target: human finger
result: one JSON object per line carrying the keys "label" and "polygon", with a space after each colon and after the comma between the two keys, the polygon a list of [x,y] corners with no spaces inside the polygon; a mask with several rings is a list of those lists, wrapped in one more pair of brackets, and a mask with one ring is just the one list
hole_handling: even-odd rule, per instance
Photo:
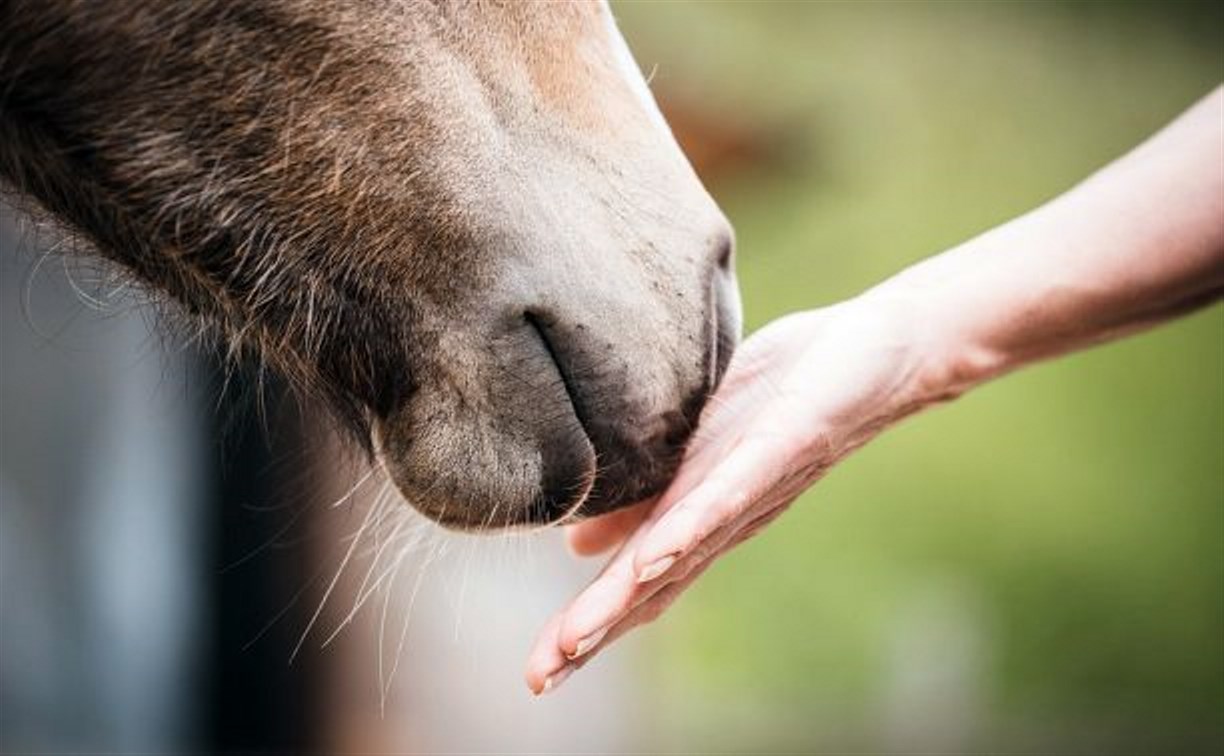
{"label": "human finger", "polygon": [[623,542],[650,514],[656,500],[647,500],[608,514],[575,523],[567,528],[567,542],[571,551],[578,556],[593,556],[605,552]]}

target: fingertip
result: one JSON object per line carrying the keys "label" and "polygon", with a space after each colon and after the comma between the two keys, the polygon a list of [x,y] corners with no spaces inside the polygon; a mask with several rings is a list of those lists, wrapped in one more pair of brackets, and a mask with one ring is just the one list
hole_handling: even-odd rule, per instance
{"label": "fingertip", "polygon": [[566,665],[550,675],[545,679],[539,694],[536,695],[541,695],[553,692],[569,677],[576,668],[571,665]]}
{"label": "fingertip", "polygon": [[542,694],[544,682],[546,676],[541,675],[529,666],[524,673],[524,681],[527,687],[533,696],[538,696]]}
{"label": "fingertip", "polygon": [[558,634],[557,647],[561,655],[567,659],[571,659],[577,656],[578,649],[583,637],[590,634],[578,625],[572,622],[566,622]]}
{"label": "fingertip", "polygon": [[698,538],[696,531],[696,522],[690,510],[676,509],[663,518],[643,540],[636,550],[633,557],[633,567],[637,582],[648,582],[661,574],[689,550],[691,546]]}
{"label": "fingertip", "polygon": [[659,577],[669,570],[679,557],[679,553],[667,555],[651,561],[646,561],[640,566],[636,568],[637,580],[639,584],[652,581]]}
{"label": "fingertip", "polygon": [[[591,620],[587,618],[596,613],[593,608],[595,604],[591,601],[591,586],[586,591],[577,597],[560,621],[556,636],[555,646],[559,654],[566,659],[570,659],[576,656],[579,645],[582,639],[590,633]],[[597,586],[598,582],[592,585]]]}
{"label": "fingertip", "polygon": [[573,659],[590,648],[591,639],[610,626],[630,607],[636,586],[630,564],[626,561],[621,566],[598,579],[577,597],[561,619],[557,635],[557,647],[566,659]]}
{"label": "fingertip", "polygon": [[557,655],[541,651],[538,645],[529,658],[523,677],[525,683],[532,694],[538,696],[545,692],[548,679],[554,672],[564,664],[564,660],[559,658],[555,659],[550,658]]}
{"label": "fingertip", "polygon": [[551,618],[536,640],[529,654],[523,680],[534,695],[541,695],[545,690],[549,677],[566,664],[566,660],[558,648],[558,641],[562,618],[558,615]]}

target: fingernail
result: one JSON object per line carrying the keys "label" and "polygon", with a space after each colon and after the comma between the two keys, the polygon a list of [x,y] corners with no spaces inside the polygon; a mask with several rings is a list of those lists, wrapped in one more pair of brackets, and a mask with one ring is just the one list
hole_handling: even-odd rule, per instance
{"label": "fingernail", "polygon": [[542,695],[549,693],[557,689],[570,675],[573,671],[574,667],[567,665],[548,677],[546,679],[540,693]]}
{"label": "fingernail", "polygon": [[668,555],[646,566],[638,575],[637,582],[642,583],[648,582],[658,577],[670,568],[676,562],[676,555]]}
{"label": "fingernail", "polygon": [[598,644],[603,639],[607,632],[608,628],[604,627],[580,639],[573,654],[567,657],[571,659],[575,659],[584,655]]}

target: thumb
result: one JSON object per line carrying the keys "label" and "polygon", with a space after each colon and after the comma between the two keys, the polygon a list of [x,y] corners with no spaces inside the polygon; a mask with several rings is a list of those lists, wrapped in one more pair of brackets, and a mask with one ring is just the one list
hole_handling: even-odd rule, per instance
{"label": "thumb", "polygon": [[611,513],[577,523],[567,528],[567,540],[570,550],[577,556],[594,556],[605,552],[623,542],[641,523],[650,513],[657,499],[651,499],[630,506]]}

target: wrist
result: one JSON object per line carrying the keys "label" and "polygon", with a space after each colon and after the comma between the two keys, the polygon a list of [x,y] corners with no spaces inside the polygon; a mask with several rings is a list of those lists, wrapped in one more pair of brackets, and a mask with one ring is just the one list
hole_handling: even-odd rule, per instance
{"label": "wrist", "polygon": [[1007,371],[1011,366],[1008,354],[993,345],[990,333],[991,296],[974,278],[983,243],[976,240],[910,268],[860,295],[857,299],[866,306],[888,314],[898,322],[909,343],[912,365],[911,375],[906,383],[903,400],[919,407],[950,400]]}

